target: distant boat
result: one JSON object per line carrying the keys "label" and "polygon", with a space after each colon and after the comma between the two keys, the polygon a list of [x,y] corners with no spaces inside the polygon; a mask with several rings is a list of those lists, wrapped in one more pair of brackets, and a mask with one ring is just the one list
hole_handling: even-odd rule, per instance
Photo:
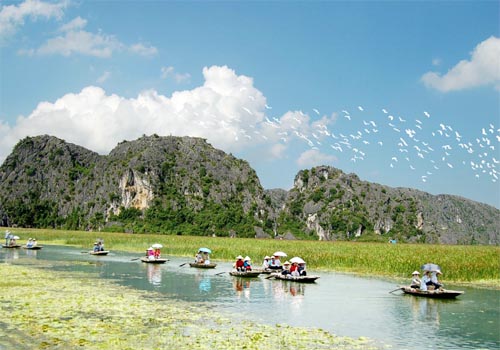
{"label": "distant boat", "polygon": [[292,276],[289,274],[285,275],[279,274],[275,274],[268,276],[271,277],[271,276],[276,279],[289,281],[303,283],[316,283],[314,282],[321,277],[318,276]]}
{"label": "distant boat", "polygon": [[162,264],[168,261],[170,260],[168,259],[160,258],[154,259],[150,259],[147,257],[142,257],[140,260],[145,263],[158,264]]}
{"label": "distant boat", "polygon": [[26,246],[22,246],[23,249],[34,250],[39,250],[43,248],[43,246],[38,246],[38,245],[36,246],[32,246],[30,247]]}
{"label": "distant boat", "polygon": [[5,248],[19,248],[22,246],[20,245],[16,245],[18,244],[14,245],[8,245],[2,244],[2,247]]}
{"label": "distant boat", "polygon": [[89,254],[94,255],[106,255],[111,251],[89,251]]}
{"label": "distant boat", "polygon": [[199,268],[206,268],[206,269],[210,268],[214,268],[218,265],[214,263],[207,264],[203,263],[189,263],[190,267]]}
{"label": "distant boat", "polygon": [[247,278],[253,277],[257,277],[263,272],[259,271],[232,271],[228,273],[232,276],[239,277],[249,277]]}
{"label": "distant boat", "polygon": [[446,299],[450,299],[455,298],[460,295],[464,294],[464,291],[459,291],[442,289],[436,290],[421,291],[420,289],[412,288],[407,286],[403,286],[399,288],[406,294],[422,297],[433,298]]}

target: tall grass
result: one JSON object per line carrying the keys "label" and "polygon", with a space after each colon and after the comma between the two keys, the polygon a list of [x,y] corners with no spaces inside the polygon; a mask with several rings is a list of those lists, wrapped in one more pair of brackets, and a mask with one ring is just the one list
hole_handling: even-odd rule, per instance
{"label": "tall grass", "polygon": [[78,246],[89,250],[97,238],[104,238],[106,249],[143,253],[152,243],[161,243],[164,247],[161,254],[166,255],[185,256],[188,262],[200,247],[208,247],[213,251],[212,260],[232,260],[238,255],[249,255],[254,261],[254,265],[259,265],[265,255],[270,255],[279,250],[286,252],[289,258],[299,256],[306,261],[309,270],[323,270],[349,272],[395,277],[410,277],[413,270],[420,270],[421,265],[430,262],[441,265],[443,273],[442,280],[450,282],[483,282],[500,287],[500,248],[492,246],[463,246],[416,244],[405,244],[303,241],[265,240],[238,238],[216,238],[210,237],[112,233],[52,230],[12,229],[11,231],[21,237],[21,242],[35,236],[40,244],[58,244]]}

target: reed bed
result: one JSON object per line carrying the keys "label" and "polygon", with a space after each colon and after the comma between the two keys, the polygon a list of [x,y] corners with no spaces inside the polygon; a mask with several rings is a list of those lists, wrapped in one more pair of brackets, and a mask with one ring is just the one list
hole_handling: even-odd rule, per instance
{"label": "reed bed", "polygon": [[364,275],[373,275],[397,278],[409,278],[413,270],[420,270],[421,265],[430,262],[440,265],[443,272],[442,281],[472,283],[500,287],[500,248],[495,246],[467,246],[445,245],[372,243],[362,242],[288,241],[283,240],[182,236],[151,234],[137,234],[29,229],[12,229],[11,231],[21,237],[21,242],[35,236],[40,244],[57,244],[77,246],[89,250],[97,238],[104,239],[106,249],[142,253],[153,243],[161,243],[164,247],[162,255],[184,256],[189,262],[199,247],[209,247],[212,251],[212,261],[232,261],[237,255],[250,256],[256,265],[260,265],[264,256],[272,254],[276,251],[285,251],[289,258],[299,256],[306,261],[309,270],[320,270],[357,273]]}

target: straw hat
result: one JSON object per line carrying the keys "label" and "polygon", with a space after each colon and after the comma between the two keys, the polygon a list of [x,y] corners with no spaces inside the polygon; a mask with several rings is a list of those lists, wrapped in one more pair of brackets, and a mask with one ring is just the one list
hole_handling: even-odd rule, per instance
{"label": "straw hat", "polygon": [[414,275],[418,275],[421,274],[417,271],[415,271],[411,274]]}
{"label": "straw hat", "polygon": [[288,261],[284,261],[286,262],[282,265],[290,265],[290,262]]}
{"label": "straw hat", "polygon": [[442,274],[442,272],[440,270],[436,270],[436,274]]}
{"label": "straw hat", "polygon": [[236,257],[237,260],[241,260],[244,258],[240,255]]}
{"label": "straw hat", "polygon": [[244,261],[251,261],[251,258],[248,256],[247,255],[244,259]]}
{"label": "straw hat", "polygon": [[270,257],[266,255],[264,258],[264,260],[267,260],[272,259]]}

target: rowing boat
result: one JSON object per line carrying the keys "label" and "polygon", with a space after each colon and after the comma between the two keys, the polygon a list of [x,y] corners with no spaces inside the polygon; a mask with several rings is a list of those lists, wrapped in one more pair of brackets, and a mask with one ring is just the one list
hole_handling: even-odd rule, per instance
{"label": "rowing boat", "polygon": [[433,298],[446,299],[450,299],[455,298],[460,295],[464,294],[464,291],[460,291],[441,289],[435,290],[421,291],[420,289],[412,288],[407,286],[403,286],[399,288],[406,294],[423,297]]}
{"label": "rowing boat", "polygon": [[246,277],[248,278],[253,277],[257,277],[263,272],[259,271],[231,271],[228,273],[232,276],[239,277]]}
{"label": "rowing boat", "polygon": [[145,263],[158,264],[162,264],[168,261],[170,260],[168,259],[160,258],[154,259],[150,259],[146,257],[142,257],[140,260]]}
{"label": "rowing boat", "polygon": [[5,248],[19,248],[22,246],[20,245],[16,245],[18,244],[14,245],[8,245],[2,244],[2,247]]}
{"label": "rowing boat", "polygon": [[314,282],[321,277],[318,276],[293,276],[289,274],[285,275],[279,274],[273,274],[275,275],[270,275],[272,276],[276,279],[290,281],[304,283],[316,283]]}
{"label": "rowing boat", "polygon": [[111,251],[89,251],[89,254],[94,255],[106,255]]}
{"label": "rowing boat", "polygon": [[218,265],[217,264],[213,263],[208,264],[202,263],[189,263],[190,267],[199,268],[214,268]]}
{"label": "rowing boat", "polygon": [[43,248],[43,246],[38,246],[39,245],[30,247],[26,246],[22,246],[23,249],[34,250],[39,250]]}

